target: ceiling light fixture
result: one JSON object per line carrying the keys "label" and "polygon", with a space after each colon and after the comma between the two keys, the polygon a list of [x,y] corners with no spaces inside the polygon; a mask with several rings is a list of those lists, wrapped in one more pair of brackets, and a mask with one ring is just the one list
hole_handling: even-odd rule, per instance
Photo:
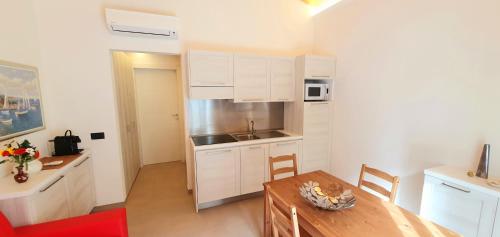
{"label": "ceiling light fixture", "polygon": [[314,16],[333,6],[342,1],[343,0],[304,0],[308,5],[309,3],[309,14],[310,16]]}

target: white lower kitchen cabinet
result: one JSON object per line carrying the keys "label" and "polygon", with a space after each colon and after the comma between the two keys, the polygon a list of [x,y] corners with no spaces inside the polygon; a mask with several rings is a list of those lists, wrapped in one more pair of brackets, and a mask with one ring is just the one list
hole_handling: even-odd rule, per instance
{"label": "white lower kitchen cabinet", "polygon": [[[291,155],[295,154],[296,156],[298,169],[298,173],[301,173],[302,162],[301,157],[301,141],[289,141],[285,142],[271,143],[270,146],[270,157],[274,157],[286,155]],[[285,161],[283,162],[275,163],[275,169],[285,167],[292,167],[293,163],[290,161]],[[293,176],[293,173],[288,173],[284,174],[280,174],[275,176],[276,179],[280,179],[288,177]],[[266,180],[270,180],[269,167],[266,170]]]}
{"label": "white lower kitchen cabinet", "polygon": [[239,146],[235,148],[228,148],[215,150],[201,151],[196,152],[196,170],[197,192],[198,203],[204,203],[222,199],[238,195],[240,194],[240,151]]}
{"label": "white lower kitchen cabinet", "polygon": [[241,147],[241,194],[245,194],[250,193],[261,191],[263,190],[263,184],[265,181],[266,166],[267,168],[266,162],[269,155],[269,144],[257,144],[259,145],[245,146]]}
{"label": "white lower kitchen cabinet", "polygon": [[[193,194],[197,210],[224,203],[225,199],[247,194],[257,193],[263,190],[263,183],[269,181],[269,157],[274,156],[289,155],[296,154],[300,174],[301,148],[302,144],[300,135],[294,137],[290,137],[270,139],[264,139],[242,142],[229,143],[222,147],[219,145],[193,146],[195,168],[194,173],[194,190]],[[283,165],[291,166],[292,163],[278,165]],[[284,178],[292,175],[285,174]]]}
{"label": "white lower kitchen cabinet", "polygon": [[35,174],[24,184],[16,184],[11,176],[0,178],[0,211],[5,214],[13,226],[20,226],[29,225],[89,214],[96,204],[92,159],[90,153],[85,152],[64,167],[54,170],[48,170]]}
{"label": "white lower kitchen cabinet", "polygon": [[[474,177],[467,177],[465,170],[461,171],[448,167],[439,167],[426,171],[424,187],[420,214],[425,218],[461,234],[465,237],[487,237],[500,236],[494,233],[495,218],[499,214],[497,209],[500,193],[500,191],[488,187],[485,180]],[[496,223],[500,222],[498,218]]]}

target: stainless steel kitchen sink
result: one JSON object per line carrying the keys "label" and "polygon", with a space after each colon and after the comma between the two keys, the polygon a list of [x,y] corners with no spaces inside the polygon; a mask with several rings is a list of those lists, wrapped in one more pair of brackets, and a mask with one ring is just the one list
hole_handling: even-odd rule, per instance
{"label": "stainless steel kitchen sink", "polygon": [[250,133],[245,133],[231,134],[236,140],[241,141],[253,140],[260,139],[260,137],[256,136],[256,135],[249,132]]}
{"label": "stainless steel kitchen sink", "polygon": [[263,139],[270,138],[285,137],[289,135],[282,133],[278,131],[273,131],[275,130],[271,131],[258,131],[254,134],[250,133],[252,132],[241,133],[231,134],[232,137],[239,141],[246,141],[250,140]]}
{"label": "stainless steel kitchen sink", "polygon": [[289,135],[282,133],[278,131],[260,131],[262,132],[257,132],[256,135],[257,136],[262,139],[269,138],[285,137]]}

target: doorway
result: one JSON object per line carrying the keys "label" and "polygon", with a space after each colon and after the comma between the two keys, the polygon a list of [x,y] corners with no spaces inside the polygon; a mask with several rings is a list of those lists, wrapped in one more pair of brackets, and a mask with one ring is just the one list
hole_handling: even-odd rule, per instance
{"label": "doorway", "polygon": [[180,67],[180,56],[160,54],[117,51],[112,51],[115,79],[116,97],[117,101],[124,174],[127,196],[142,166],[147,165],[175,161],[185,161],[185,145],[184,100],[183,85]]}
{"label": "doorway", "polygon": [[176,70],[135,68],[134,73],[134,77],[137,93],[138,117],[140,132],[140,144],[142,152],[142,160],[144,165],[154,164],[181,160],[180,131],[177,82]]}

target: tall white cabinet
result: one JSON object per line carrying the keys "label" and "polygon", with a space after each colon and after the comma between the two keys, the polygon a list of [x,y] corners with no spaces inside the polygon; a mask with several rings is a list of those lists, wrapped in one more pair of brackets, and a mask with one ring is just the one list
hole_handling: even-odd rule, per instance
{"label": "tall white cabinet", "polygon": [[[285,104],[285,130],[303,135],[303,151],[302,172],[309,172],[319,170],[330,172],[332,138],[333,106],[333,96],[331,96],[334,84],[335,60],[333,57],[329,57],[308,55],[305,55],[295,58],[295,102],[290,104]],[[328,101],[304,101],[304,85],[306,81],[326,83],[330,85],[330,95]]]}
{"label": "tall white cabinet", "polygon": [[434,222],[461,234],[465,237],[490,237],[499,236],[498,223],[500,223],[498,206],[500,195],[500,190],[490,187],[486,184],[486,180],[475,177],[468,177],[465,170],[444,166],[431,169],[425,171],[425,180],[420,215]]}

